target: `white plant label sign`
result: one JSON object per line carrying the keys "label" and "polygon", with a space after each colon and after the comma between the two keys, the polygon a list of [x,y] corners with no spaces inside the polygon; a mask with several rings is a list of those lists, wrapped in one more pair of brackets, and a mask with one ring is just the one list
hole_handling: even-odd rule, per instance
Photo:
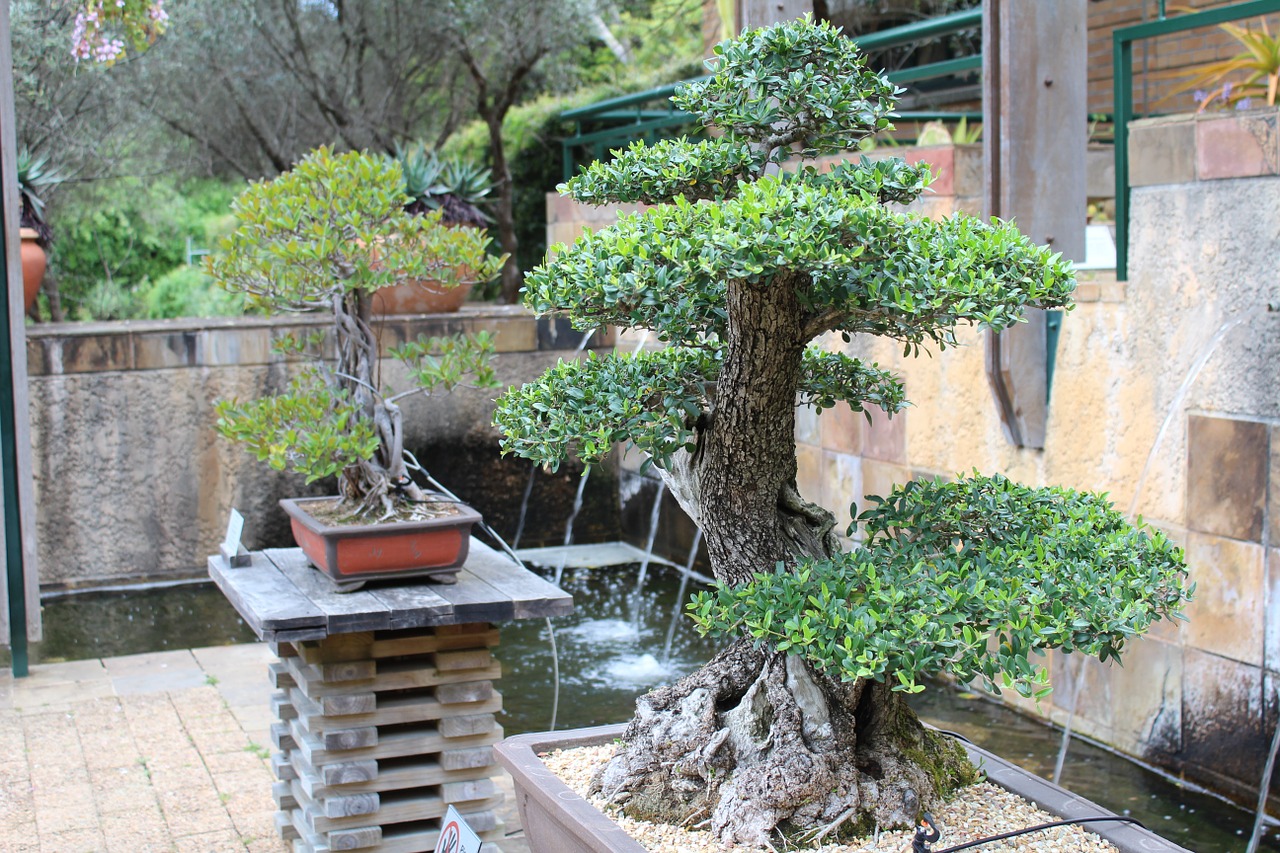
{"label": "white plant label sign", "polygon": [[240,548],[241,538],[244,526],[244,518],[236,509],[231,508],[226,534],[223,545],[224,552],[231,555],[238,554]]}
{"label": "white plant label sign", "polygon": [[478,835],[470,828],[455,807],[450,805],[447,810],[442,829],[436,848],[436,853],[480,853],[482,842]]}

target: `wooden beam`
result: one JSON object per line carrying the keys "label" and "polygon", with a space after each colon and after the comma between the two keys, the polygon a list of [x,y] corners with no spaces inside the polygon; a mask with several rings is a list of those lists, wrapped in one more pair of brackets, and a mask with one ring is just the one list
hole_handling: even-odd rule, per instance
{"label": "wooden beam", "polygon": [[[1023,233],[1073,260],[1083,260],[1086,211],[1087,79],[1087,0],[983,0],[984,116],[984,148],[987,182],[984,213],[1014,220]],[[987,373],[1007,439],[1018,446],[1044,448],[1047,417],[1047,387],[1045,317],[1042,311],[1028,310],[1027,322],[998,335],[987,335]]]}
{"label": "wooden beam", "polygon": [[813,0],[741,0],[738,12],[739,18],[737,30],[748,28],[754,29],[772,24],[798,19],[813,12]]}

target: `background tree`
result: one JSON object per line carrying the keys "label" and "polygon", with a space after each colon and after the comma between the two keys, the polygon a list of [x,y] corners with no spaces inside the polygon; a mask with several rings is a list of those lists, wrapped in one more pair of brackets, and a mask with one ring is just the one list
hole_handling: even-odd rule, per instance
{"label": "background tree", "polygon": [[609,323],[655,330],[668,345],[663,351],[566,363],[501,399],[497,416],[507,450],[553,467],[572,452],[592,463],[628,440],[649,454],[668,488],[703,531],[719,588],[691,604],[698,625],[733,641],[700,671],[640,699],[622,748],[593,784],[634,816],[684,823],[705,818],[722,841],[767,845],[776,831],[808,837],[839,828],[906,825],[973,774],[957,745],[924,730],[901,697],[925,675],[944,672],[1029,694],[1045,690],[1047,671],[1030,657],[1049,647],[1111,658],[1154,620],[1176,614],[1184,601],[1182,554],[1159,533],[1133,528],[1096,496],[1021,487],[998,477],[906,485],[860,516],[863,542],[845,551],[830,512],[806,500],[796,489],[795,405],[875,405],[892,414],[906,405],[900,380],[874,366],[812,344],[831,333],[882,335],[899,341],[909,353],[950,346],[961,322],[1006,329],[1027,306],[1065,306],[1074,285],[1069,264],[1004,225],[960,216],[937,222],[891,209],[926,190],[930,168],[891,160],[779,174],[783,161],[843,151],[888,125],[896,91],[886,78],[867,69],[852,43],[829,25],[795,22],[748,33],[717,48],[711,80],[683,87],[674,102],[720,132],[714,139],[640,145],[568,182],[567,192],[585,203],[642,202],[657,206],[581,239],[527,276],[526,302],[540,312],[564,311],[581,330]]}
{"label": "background tree", "polygon": [[531,75],[546,57],[583,42],[602,21],[596,0],[570,0],[547,4],[536,0],[448,0],[447,26],[451,45],[470,79],[474,110],[488,129],[489,157],[495,186],[493,213],[499,244],[509,257],[502,274],[501,299],[514,303],[522,282],[517,259],[518,242],[513,211],[513,182],[503,137],[503,123],[510,109],[528,94]]}

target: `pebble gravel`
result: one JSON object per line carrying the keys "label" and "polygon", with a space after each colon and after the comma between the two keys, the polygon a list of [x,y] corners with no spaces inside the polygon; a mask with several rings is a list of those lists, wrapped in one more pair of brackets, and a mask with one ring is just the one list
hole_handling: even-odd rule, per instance
{"label": "pebble gravel", "polygon": [[[722,853],[726,849],[706,831],[633,820],[624,816],[601,799],[586,796],[588,784],[594,770],[612,756],[617,744],[554,751],[541,756],[548,768],[563,780],[567,786],[605,813],[651,853]],[[933,846],[936,850],[1058,819],[1029,802],[990,783],[980,783],[961,790],[959,795],[935,816],[943,835]],[[1113,845],[1078,825],[1051,829],[1004,841],[989,843],[973,849],[982,853],[1006,853],[1010,851],[1036,851],[1040,853],[1118,853]],[[826,853],[910,853],[911,833],[907,831],[881,832],[878,837],[806,849]],[[735,850],[767,850],[737,846]]]}

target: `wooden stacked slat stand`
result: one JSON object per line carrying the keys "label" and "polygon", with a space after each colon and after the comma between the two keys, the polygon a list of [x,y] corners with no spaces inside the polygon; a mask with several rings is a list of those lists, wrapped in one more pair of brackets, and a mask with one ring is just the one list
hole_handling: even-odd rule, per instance
{"label": "wooden stacked slat stand", "polygon": [[360,850],[409,853],[434,850],[445,810],[452,804],[486,843],[503,837],[504,827],[497,810],[503,800],[492,780],[500,771],[491,747],[504,737],[496,718],[503,701],[493,685],[501,670],[492,653],[500,635],[493,620],[562,615],[573,608],[569,596],[473,540],[472,555],[455,585],[416,584],[338,595],[295,549],[257,554],[250,567],[234,568],[212,557],[209,572],[248,623],[270,644],[279,659],[268,667],[273,684],[275,797],[278,829],[295,851]]}

